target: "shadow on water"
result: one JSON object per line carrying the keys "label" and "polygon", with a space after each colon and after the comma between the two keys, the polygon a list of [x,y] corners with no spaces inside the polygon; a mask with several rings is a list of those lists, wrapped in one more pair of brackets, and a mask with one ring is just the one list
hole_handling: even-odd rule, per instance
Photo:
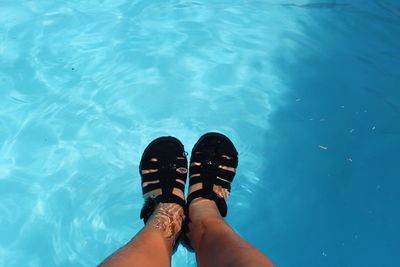
{"label": "shadow on water", "polygon": [[[400,93],[397,87],[400,83],[399,58],[394,56],[399,46],[400,27],[387,22],[397,19],[393,13],[376,5],[359,7],[365,12],[354,13],[331,10],[312,14],[313,22],[303,19],[304,33],[311,41],[302,44],[302,51],[294,62],[289,63],[284,57],[276,61],[290,91],[286,96],[286,104],[281,106],[271,120],[271,130],[264,138],[270,141],[265,146],[265,153],[268,163],[265,167],[264,198],[261,202],[269,245],[263,244],[272,259],[280,266],[307,266],[310,262],[314,266],[395,266],[400,264],[393,256],[398,245],[400,216],[395,212],[400,193],[398,158],[397,154],[400,148]],[[291,7],[335,8],[337,4],[310,4],[306,5],[285,5]],[[376,17],[385,16],[389,20],[371,21],[359,14],[372,14]]]}

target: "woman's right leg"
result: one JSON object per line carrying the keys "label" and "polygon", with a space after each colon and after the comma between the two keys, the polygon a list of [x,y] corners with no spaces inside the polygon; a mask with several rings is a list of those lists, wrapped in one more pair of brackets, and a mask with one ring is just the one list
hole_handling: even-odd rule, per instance
{"label": "woman's right leg", "polygon": [[188,236],[195,251],[199,267],[267,267],[274,266],[270,260],[258,250],[238,235],[225,221],[221,216],[216,206],[214,201],[202,198],[199,198],[192,201],[189,207],[189,214],[191,222],[189,225],[189,231]]}

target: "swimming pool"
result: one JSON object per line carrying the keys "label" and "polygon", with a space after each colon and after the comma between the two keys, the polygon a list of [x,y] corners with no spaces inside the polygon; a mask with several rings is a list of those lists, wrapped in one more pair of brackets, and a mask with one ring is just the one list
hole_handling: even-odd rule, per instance
{"label": "swimming pool", "polygon": [[[180,1],[73,0],[69,1],[0,1],[0,266],[93,266],[130,239],[143,224],[138,217],[142,203],[137,164],[147,143],[159,135],[173,135],[181,139],[189,152],[199,136],[208,131],[220,131],[231,137],[239,151],[239,170],[232,191],[227,219],[238,232],[270,257],[278,266],[398,266],[400,214],[396,212],[400,196],[398,153],[400,141],[400,4],[396,1]],[[194,256],[180,248],[173,258],[173,266],[195,266]]]}

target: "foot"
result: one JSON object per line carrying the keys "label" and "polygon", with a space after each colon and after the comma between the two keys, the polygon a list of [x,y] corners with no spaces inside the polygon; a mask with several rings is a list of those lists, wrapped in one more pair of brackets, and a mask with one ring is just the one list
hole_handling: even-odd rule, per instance
{"label": "foot", "polygon": [[188,198],[187,200],[189,207],[192,202],[197,199],[208,199],[214,201],[222,217],[226,217],[227,209],[226,203],[230,194],[231,184],[234,178],[238,162],[237,151],[230,139],[224,135],[217,133],[207,133],[201,137],[194,147],[192,153],[190,164],[190,185]]}
{"label": "foot", "polygon": [[145,150],[142,157],[139,168],[142,179],[142,190],[145,203],[141,211],[141,217],[147,226],[161,232],[166,239],[171,239],[174,243],[181,230],[183,221],[185,217],[184,208],[185,204],[184,197],[184,190],[187,172],[187,160],[183,145],[178,139],[171,137],[162,137],[151,142]]}
{"label": "foot", "polygon": [[[223,218],[220,213],[216,204],[215,201],[203,197],[199,197],[191,201],[189,208],[190,219],[192,222],[199,221],[203,221],[208,219],[219,220]],[[213,191],[221,198],[226,202],[227,202],[230,194],[230,190],[219,185],[213,185]],[[198,183],[189,187],[189,194],[190,194],[198,190],[202,189],[202,183]],[[236,172],[236,168],[220,165],[219,168],[223,169],[230,172],[234,173]],[[201,166],[201,162],[192,162],[190,166]],[[192,174],[189,178],[200,176],[197,174]],[[232,159],[233,158],[226,155],[222,156],[228,159]]]}
{"label": "foot", "polygon": [[[224,221],[221,219],[227,215],[227,201],[230,193],[231,183],[235,175],[236,169],[238,163],[237,152],[233,144],[228,137],[218,133],[209,133],[202,136],[196,144],[192,152],[190,167],[190,187],[187,202],[190,220],[189,228],[201,226],[206,221],[214,221],[212,222]],[[192,249],[189,241],[186,237],[183,242],[190,250]]]}
{"label": "foot", "polygon": [[[196,234],[201,236],[209,225],[224,223],[223,218],[217,206],[215,201],[203,197],[199,197],[193,200],[192,200],[189,206],[190,222],[191,220],[190,228],[196,228]],[[219,185],[213,185],[213,190],[219,197],[224,199],[226,203],[230,194],[230,190]],[[189,187],[189,194],[198,190],[202,188],[201,184],[195,184]],[[221,165],[219,167],[231,172],[235,173],[236,169],[231,167]],[[192,235],[193,231],[189,231],[189,240],[195,240],[200,239]],[[202,165],[192,161],[191,166],[196,165],[200,166]],[[229,159],[233,158],[225,155],[223,156]],[[190,178],[195,177],[196,176],[190,176]]]}

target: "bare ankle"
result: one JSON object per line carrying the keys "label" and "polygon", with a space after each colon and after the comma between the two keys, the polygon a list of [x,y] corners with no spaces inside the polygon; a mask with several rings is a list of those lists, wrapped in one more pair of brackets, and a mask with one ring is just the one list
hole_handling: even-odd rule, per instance
{"label": "bare ankle", "polygon": [[198,198],[194,200],[190,204],[189,208],[189,212],[190,220],[193,222],[203,222],[209,220],[223,220],[214,201],[208,199],[202,198]]}
{"label": "bare ankle", "polygon": [[181,229],[184,218],[184,212],[182,207],[177,204],[173,203],[159,203],[146,225],[146,227],[154,229],[162,233],[163,237],[168,239],[172,239],[174,240]]}

